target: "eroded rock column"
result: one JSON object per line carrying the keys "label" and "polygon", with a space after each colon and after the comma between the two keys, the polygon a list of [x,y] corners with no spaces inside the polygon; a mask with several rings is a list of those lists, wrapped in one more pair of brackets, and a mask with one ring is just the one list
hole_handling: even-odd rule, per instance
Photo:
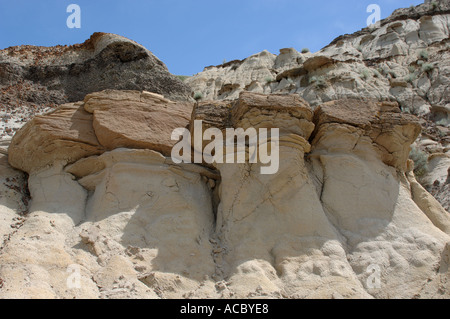
{"label": "eroded rock column", "polygon": [[416,204],[411,197],[410,186],[405,174],[410,146],[420,133],[420,126],[413,116],[401,114],[395,104],[349,100],[342,100],[323,104],[315,112],[316,127],[311,158],[315,174],[322,183],[321,200],[324,209],[335,226],[345,238],[350,264],[367,291],[377,298],[406,298],[430,296],[435,297],[444,291],[440,288],[448,277],[447,262],[445,256],[448,249],[449,236],[440,230]]}
{"label": "eroded rock column", "polygon": [[367,297],[346,259],[345,252],[340,242],[340,236],[329,221],[323,209],[315,187],[311,180],[304,162],[304,153],[311,151],[308,139],[314,128],[312,121],[312,111],[307,103],[295,96],[271,96],[243,93],[232,111],[232,119],[234,128],[280,128],[279,151],[279,171],[271,175],[261,175],[261,164],[217,164],[222,179],[219,190],[220,202],[218,209],[216,230],[218,241],[216,259],[219,269],[226,280],[230,293],[243,297],[258,295],[300,297],[330,297],[334,294],[349,297]]}
{"label": "eroded rock column", "polygon": [[[128,264],[129,272],[138,271],[137,277],[153,290],[161,293],[160,297],[181,297],[186,293],[199,289],[200,283],[214,276],[215,266],[211,253],[213,249],[209,239],[213,231],[214,217],[208,180],[213,173],[199,166],[182,166],[172,165],[169,159],[154,151],[118,149],[100,156],[81,160],[66,169],[79,178],[79,183],[91,191],[86,208],[86,220],[82,226],[80,236],[98,258],[100,265],[108,267],[109,263],[122,259],[122,264]],[[111,278],[106,271],[98,280],[110,285]]]}

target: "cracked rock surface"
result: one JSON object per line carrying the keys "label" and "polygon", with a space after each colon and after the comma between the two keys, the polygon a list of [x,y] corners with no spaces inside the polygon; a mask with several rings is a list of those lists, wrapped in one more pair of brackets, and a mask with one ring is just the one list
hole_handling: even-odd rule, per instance
{"label": "cracked rock surface", "polygon": [[[104,91],[86,96],[83,102],[61,106],[54,111],[30,121],[14,138],[9,148],[10,165],[28,173],[29,195],[20,190],[26,176],[5,164],[4,174],[10,183],[8,196],[1,197],[3,243],[0,247],[0,298],[229,298],[267,297],[272,298],[449,298],[450,217],[448,213],[415,179],[412,162],[408,158],[408,150],[420,133],[420,124],[415,116],[401,113],[397,103],[345,99],[325,103],[314,109],[297,95],[271,95],[243,92],[238,99],[230,102],[207,101],[196,104],[173,102],[154,94],[136,91]],[[98,137],[106,125],[95,125],[97,111],[105,119],[125,108],[149,113],[149,121],[169,111],[182,127],[190,127],[198,119],[223,131],[235,127],[280,128],[278,172],[269,176],[260,174],[261,163],[175,164],[166,152],[175,142],[161,139],[159,144],[152,142],[144,129],[139,137],[131,128],[126,145],[104,145]],[[124,121],[122,126],[113,125],[109,127],[116,134],[125,134],[131,122]],[[26,200],[28,212],[18,218],[16,211]],[[161,134],[169,134],[173,128],[169,124]],[[84,144],[94,148],[94,152],[85,152]],[[84,117],[74,116],[74,112],[82,112]],[[373,281],[374,270],[379,276]]]}
{"label": "cracked rock surface", "polygon": [[418,116],[422,127],[422,133],[414,143],[414,160],[421,158],[422,166],[415,169],[421,183],[448,211],[450,208],[448,198],[450,197],[448,181],[450,165],[450,40],[450,2],[445,1],[427,1],[423,4],[394,11],[392,15],[381,21],[378,27],[366,28],[351,34],[340,36],[318,52],[299,53],[295,48],[282,48],[278,55],[265,51],[253,55],[241,61],[232,61],[221,65],[208,67],[186,80],[194,92],[201,93],[205,99],[220,102],[227,102],[237,99],[242,91],[269,94],[297,94],[309,103],[314,109],[323,103],[343,99],[374,100],[382,102],[397,102],[401,112]]}
{"label": "cracked rock surface", "polygon": [[[397,10],[377,27],[341,36],[317,53],[301,53],[292,48],[281,49],[279,55],[264,51],[243,60],[208,68],[183,82],[170,74],[164,64],[140,44],[117,35],[97,33],[83,44],[48,48],[30,46],[12,47],[0,52],[0,298],[408,298],[450,298],[450,160],[449,156],[450,8],[448,0],[428,1],[421,5]],[[218,128],[224,135],[229,128],[279,129],[279,139],[260,140],[258,148],[275,142],[279,149],[279,169],[275,174],[261,175],[265,163],[175,163],[171,158],[173,129],[186,127],[194,136],[194,121],[203,120],[203,129]],[[226,158],[251,154],[250,146],[224,154]],[[210,142],[192,143],[193,155]],[[202,93],[204,100],[195,103],[191,97],[194,92]]]}

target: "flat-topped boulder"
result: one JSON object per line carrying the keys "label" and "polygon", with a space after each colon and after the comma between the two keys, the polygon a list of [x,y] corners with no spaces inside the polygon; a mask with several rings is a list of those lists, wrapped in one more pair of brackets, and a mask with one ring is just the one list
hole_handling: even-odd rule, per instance
{"label": "flat-topped boulder", "polygon": [[68,163],[76,161],[84,157],[100,154],[104,151],[104,147],[98,142],[93,126],[93,115],[85,111],[82,103],[75,103],[62,105],[52,112],[41,116],[37,116],[18,131],[13,138],[9,147],[9,162],[12,166],[28,173],[36,169],[45,168],[43,167],[53,165],[56,161],[63,161]]}
{"label": "flat-topped boulder", "polygon": [[84,101],[85,110],[93,114],[93,127],[100,144],[110,151],[119,148],[152,149],[169,157],[174,142],[170,139],[173,129],[186,127],[189,123],[194,103],[186,102],[172,102],[159,95],[148,92],[128,91],[106,91],[87,95]]}
{"label": "flat-topped boulder", "polygon": [[[342,145],[346,135],[341,131],[344,126],[349,126],[358,129],[361,136],[368,136],[371,140],[373,145],[380,154],[384,163],[400,170],[405,171],[411,145],[417,138],[421,132],[421,126],[418,120],[415,116],[409,114],[401,113],[398,104],[394,102],[363,101],[352,99],[342,99],[344,100],[333,101],[322,104],[316,109],[314,114],[315,132],[315,145],[328,139],[324,148],[335,148]],[[346,150],[350,152],[355,145],[348,144],[349,148]],[[331,142],[340,140],[340,143]]]}
{"label": "flat-topped boulder", "polygon": [[172,102],[159,95],[147,92],[133,91],[120,91],[109,90],[87,95],[84,101],[60,106],[55,111],[35,118],[24,126],[14,137],[9,148],[9,161],[12,166],[29,173],[61,161],[65,164],[70,164],[82,158],[101,154],[105,151],[119,148],[150,149],[169,156],[171,149],[175,142],[171,140],[171,134],[174,129],[187,126],[190,120],[193,104],[189,102]]}

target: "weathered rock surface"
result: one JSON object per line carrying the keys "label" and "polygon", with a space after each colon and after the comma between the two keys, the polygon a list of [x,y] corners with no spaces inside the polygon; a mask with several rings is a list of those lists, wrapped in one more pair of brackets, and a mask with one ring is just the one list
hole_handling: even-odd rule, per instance
{"label": "weathered rock surface", "polygon": [[[368,293],[377,298],[390,298],[394,295],[410,295],[410,297],[438,297],[441,287],[448,287],[448,273],[444,275],[447,261],[441,257],[449,250],[447,240],[449,215],[432,196],[417,197],[416,183],[413,175],[404,175],[408,171],[406,146],[413,142],[419,133],[417,125],[409,116],[389,111],[372,113],[378,117],[374,124],[361,126],[361,121],[352,120],[348,117],[317,124],[312,151],[309,156],[320,193],[321,202],[331,222],[345,239],[347,259],[360,281],[368,278],[366,269],[375,261],[375,267],[383,273],[383,278],[386,282],[386,289],[376,289],[366,286]],[[336,109],[320,106],[316,111],[316,116],[329,111],[333,114],[343,114],[341,110],[348,111],[350,104],[346,101],[340,105],[336,102]],[[426,268],[437,275],[421,286],[421,290],[413,293],[411,287],[426,279],[422,271]],[[436,238],[442,238],[440,246],[443,252],[433,252]],[[409,244],[420,241],[423,245]],[[380,119],[383,126],[380,134]],[[383,103],[378,103],[379,107],[383,108]],[[407,176],[412,176],[410,184]],[[361,104],[358,109],[365,109]]]}
{"label": "weathered rock surface", "polygon": [[[343,100],[326,103],[313,110],[307,102],[295,95],[268,95],[243,92],[238,100],[229,102],[206,101],[187,108],[185,103],[173,102],[153,94],[134,91],[105,91],[88,95],[82,102],[60,107],[54,112],[36,119],[18,132],[9,149],[12,163],[27,169],[31,202],[28,213],[16,218],[17,202],[29,200],[19,187],[8,196],[0,196],[2,217],[0,230],[4,240],[0,250],[0,298],[242,298],[259,297],[282,298],[449,298],[450,215],[416,180],[412,172],[413,166],[407,155],[409,147],[420,133],[420,126],[414,116],[401,113],[397,104],[373,101]],[[232,127],[279,128],[279,171],[271,175],[260,175],[262,163],[250,164],[214,163],[213,167],[194,164],[175,164],[158,144],[145,137],[146,144],[112,144],[107,147],[97,142],[103,148],[97,153],[70,153],[72,149],[82,150],[87,138],[70,130],[67,120],[79,121],[80,117],[67,116],[68,112],[83,112],[88,135],[98,137],[95,118],[98,111],[104,120],[117,115],[120,109],[137,110],[164,117],[168,112],[181,121],[172,124],[187,127],[200,118],[209,126],[225,130]],[[50,144],[71,139],[71,147],[35,147],[30,138],[39,135]],[[20,172],[7,168],[2,176],[20,176],[14,182],[21,186]],[[128,122],[124,119],[121,126],[104,125],[125,135]],[[173,128],[158,126],[160,137],[170,136]],[[154,121],[138,121],[138,125],[146,126],[142,135],[153,127]],[[142,138],[132,130],[127,137],[137,143]],[[27,154],[27,159],[17,160],[19,153]]]}
{"label": "weathered rock surface", "polygon": [[110,150],[122,147],[141,149],[153,149],[169,156],[174,143],[171,139],[171,132],[176,128],[188,126],[194,103],[186,102],[173,102],[155,94],[147,92],[125,91],[116,92],[104,91],[105,92],[91,94],[85,97],[84,107],[86,111],[93,114],[93,127],[100,144]]}
{"label": "weathered rock surface", "polygon": [[[25,46],[0,51],[0,95],[2,126],[13,139],[0,140],[0,298],[431,298],[450,298],[450,206],[449,113],[449,2],[444,0],[396,11],[379,26],[340,37],[318,53],[298,53],[294,48],[282,49],[278,56],[265,51],[241,61],[232,61],[205,71],[187,80],[194,90],[202,92],[206,101],[190,102],[190,89],[168,73],[164,64],[136,42],[110,34],[95,34],[82,45],[48,48]],[[280,138],[259,141],[259,146],[275,143],[279,148],[279,169],[275,174],[261,175],[262,163],[177,164],[170,158],[172,146],[171,132],[178,127],[193,130],[195,120],[203,120],[204,128],[217,128],[225,133],[228,128],[279,128]],[[251,153],[250,145],[225,156]],[[34,118],[18,130],[30,117],[52,109],[49,113]],[[407,158],[412,147],[417,157],[415,163]],[[19,123],[11,112],[26,116]],[[200,152],[206,141],[192,148]]]}
{"label": "weathered rock surface", "polygon": [[[410,151],[410,146],[417,138],[421,131],[421,127],[417,119],[413,115],[400,113],[400,109],[396,103],[378,102],[367,101],[362,103],[357,100],[340,100],[325,103],[321,105],[316,109],[315,114],[316,134],[314,139],[318,140],[322,139],[327,140],[326,135],[329,127],[343,127],[350,126],[363,131],[365,135],[370,138],[371,142],[380,154],[382,161],[388,165],[404,171],[406,170],[406,166]],[[338,148],[341,146],[330,141],[326,146],[328,150]],[[355,148],[357,143],[356,139]]]}
{"label": "weathered rock surface", "polygon": [[[105,33],[95,33],[85,43],[71,46],[42,47],[28,46],[11,47],[0,51],[0,84],[6,91],[8,86],[27,83],[41,88],[43,92],[36,91],[29,102],[36,104],[47,104],[51,103],[60,104],[82,100],[89,93],[110,89],[127,90],[144,90],[163,95],[173,100],[188,100],[190,95],[190,89],[177,78],[170,74],[166,66],[147,49],[135,42],[121,36]],[[25,94],[33,95],[29,92]]]}
{"label": "weathered rock surface", "polygon": [[[439,153],[450,157],[450,126],[449,117],[450,95],[448,91],[450,84],[450,3],[446,1],[429,2],[415,7],[396,10],[390,17],[381,21],[379,27],[367,28],[357,32],[339,37],[317,53],[301,53],[293,48],[280,49],[279,56],[265,51],[240,61],[233,61],[222,65],[209,67],[185,81],[196,92],[202,93],[205,100],[229,101],[236,99],[242,91],[270,94],[297,94],[308,102],[315,108],[325,102],[343,99],[370,99],[382,102],[386,101],[397,102],[403,113],[410,113],[420,117],[423,133],[415,145],[428,156]],[[448,183],[432,186],[440,177],[432,181],[421,182],[448,210],[450,207],[447,198]],[[428,166],[428,176],[437,176],[439,172],[433,172],[434,164],[430,162]],[[430,148],[430,139],[434,144]],[[450,167],[447,163],[446,173]],[[445,172],[444,182],[448,176]]]}
{"label": "weathered rock surface", "polygon": [[104,33],[95,33],[85,43],[68,46],[43,47],[29,46],[11,47],[0,51],[0,118],[0,138],[10,137],[24,124],[36,115],[44,113],[59,105],[83,100],[87,94],[109,89],[147,91],[162,95],[172,100],[179,101],[191,101],[191,89],[179,79],[170,73],[165,65],[148,50],[136,42],[117,35]]}
{"label": "weathered rock surface", "polygon": [[37,116],[23,127],[14,137],[9,148],[9,162],[14,167],[30,173],[34,170],[41,169],[58,161],[62,162],[66,165],[85,157],[100,154],[107,150],[113,150],[117,148],[153,149],[169,156],[175,141],[171,141],[171,133],[175,128],[186,127],[189,123],[194,103],[186,102],[172,102],[159,95],[147,92],[107,90],[87,95],[83,102],[63,105],[46,115]]}
{"label": "weathered rock surface", "polygon": [[43,116],[37,116],[23,127],[14,137],[9,148],[9,161],[11,165],[24,171],[29,172],[34,168],[41,168],[51,164],[58,160],[71,162],[87,156],[101,153],[103,148],[99,143],[94,131],[92,123],[93,115],[85,111],[81,103],[74,104],[65,104],[50,113]]}

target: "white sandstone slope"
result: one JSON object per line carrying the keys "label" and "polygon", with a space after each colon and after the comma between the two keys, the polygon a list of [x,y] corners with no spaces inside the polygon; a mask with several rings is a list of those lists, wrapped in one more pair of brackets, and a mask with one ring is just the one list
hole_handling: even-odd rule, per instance
{"label": "white sandstone slope", "polygon": [[[261,164],[217,164],[210,166],[195,164],[176,164],[163,153],[166,148],[159,144],[135,144],[147,134],[127,136],[130,147],[122,144],[111,150],[100,142],[92,145],[91,154],[87,154],[83,137],[88,133],[93,142],[108,127],[120,135],[132,121],[124,121],[121,127],[112,127],[107,113],[122,114],[123,108],[129,110],[127,118],[139,117],[144,111],[159,117],[164,105],[172,105],[171,111],[177,114],[184,103],[169,101],[145,92],[123,91],[107,91],[92,94],[69,112],[67,104],[31,121],[16,135],[9,149],[10,164],[27,172],[31,202],[28,213],[18,216],[18,205],[29,198],[19,187],[7,196],[2,193],[1,202],[3,243],[0,247],[0,298],[248,298],[257,297],[280,298],[449,298],[450,217],[440,204],[415,181],[408,155],[410,146],[420,133],[420,126],[414,116],[401,113],[396,103],[350,100],[335,101],[321,105],[314,112],[307,102],[295,95],[270,95],[243,93],[232,103],[207,102],[191,105],[192,117],[180,117],[178,125],[185,127],[201,118],[207,126],[214,123],[223,130],[234,127],[280,128],[280,165],[277,174],[261,175]],[[18,176],[17,185],[23,185],[21,172],[5,167],[3,178]],[[74,110],[94,113],[73,117]],[[167,125],[160,135],[171,133],[171,126]],[[97,115],[102,119],[102,125],[95,125]],[[63,126],[73,129],[61,135]]]}

